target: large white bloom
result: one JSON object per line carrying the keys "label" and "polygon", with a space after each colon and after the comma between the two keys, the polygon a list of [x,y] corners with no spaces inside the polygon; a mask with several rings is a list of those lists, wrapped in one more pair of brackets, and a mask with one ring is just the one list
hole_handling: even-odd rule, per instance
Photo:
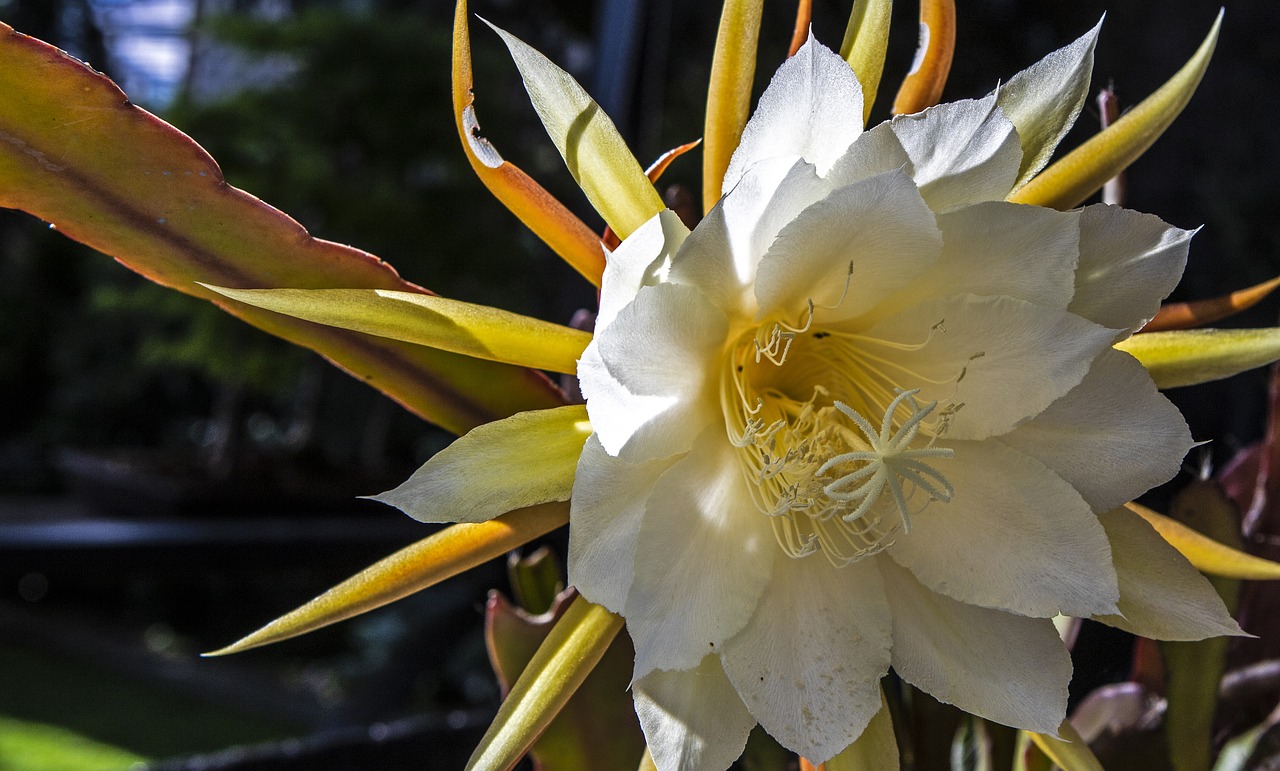
{"label": "large white bloom", "polygon": [[721,769],[738,756],[754,723],[816,763],[850,745],[880,707],[879,681],[892,666],[903,679],[977,716],[1053,734],[1064,716],[1071,665],[1050,619],[1055,613],[1096,618],[1152,636],[1194,638],[1237,631],[1206,583],[1146,525],[1118,506],[1173,476],[1192,441],[1185,423],[1136,360],[1111,348],[1147,321],[1182,273],[1190,234],[1150,216],[1102,205],[1066,212],[1005,202],[1010,192],[1041,165],[1075,116],[1088,80],[1094,37],[1091,33],[982,99],[946,104],[863,131],[860,85],[844,60],[812,40],[782,67],[763,96],[727,172],[725,197],[691,233],[668,211],[635,232],[609,257],[594,340],[580,360],[579,375],[594,433],[580,458],[572,497],[570,579],[587,598],[623,615],[637,651],[634,698],[653,753],[661,769]]}

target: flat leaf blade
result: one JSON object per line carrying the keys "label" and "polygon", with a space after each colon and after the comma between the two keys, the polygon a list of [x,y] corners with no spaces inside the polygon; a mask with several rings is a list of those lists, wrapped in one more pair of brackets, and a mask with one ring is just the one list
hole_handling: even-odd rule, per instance
{"label": "flat leaf blade", "polygon": [[343,369],[379,388],[424,418],[456,432],[521,410],[555,406],[561,401],[554,386],[538,373],[324,327],[232,304],[195,282],[241,287],[364,287],[424,293],[370,253],[313,238],[289,216],[226,184],[216,163],[192,140],[154,116],[134,106],[112,82],[53,47],[0,26],[0,206],[23,210],[53,224],[61,232],[109,255],[153,281],[217,303],[255,326],[321,353]]}

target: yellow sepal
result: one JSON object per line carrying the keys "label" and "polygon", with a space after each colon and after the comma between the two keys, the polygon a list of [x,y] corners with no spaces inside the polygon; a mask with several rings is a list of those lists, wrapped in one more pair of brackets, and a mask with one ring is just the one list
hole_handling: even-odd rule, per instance
{"label": "yellow sepal", "polygon": [[591,333],[483,305],[468,303],[427,294],[399,291],[352,289],[265,289],[241,290],[210,286],[215,291],[239,302],[305,320],[494,361],[570,374],[576,373],[576,362],[592,338]]}
{"label": "yellow sepal", "polygon": [[1158,387],[1164,389],[1193,385],[1221,379],[1280,359],[1280,327],[1252,329],[1195,329],[1137,334],[1116,344],[1116,348],[1135,357],[1145,366]]}
{"label": "yellow sepal", "polygon": [[1209,33],[1191,59],[1168,81],[1154,93],[1104,130],[1047,168],[1010,196],[1009,201],[1066,210],[1078,205],[1126,168],[1153,144],[1183,109],[1196,89],[1212,56],[1222,20],[1220,12]]}
{"label": "yellow sepal", "polygon": [[563,707],[598,662],[623,626],[623,619],[578,596],[557,623],[517,680],[467,764],[466,771],[504,771],[514,766]]}
{"label": "yellow sepal", "polygon": [[217,656],[240,652],[295,637],[372,610],[414,593],[501,555],[568,522],[568,503],[550,503],[510,512],[487,522],[452,525],[377,562],[300,607],[280,617],[231,645],[204,655]]}
{"label": "yellow sepal", "polygon": [[726,0],[722,11],[713,59],[708,94],[704,134],[703,190],[703,211],[708,212],[721,197],[723,180],[731,157],[738,145],[748,118],[754,76],[763,0]]}
{"label": "yellow sepal", "polygon": [[892,11],[892,0],[856,0],[850,15],[839,54],[851,65],[863,91],[863,120],[865,125],[869,118],[878,90],[885,62]]}

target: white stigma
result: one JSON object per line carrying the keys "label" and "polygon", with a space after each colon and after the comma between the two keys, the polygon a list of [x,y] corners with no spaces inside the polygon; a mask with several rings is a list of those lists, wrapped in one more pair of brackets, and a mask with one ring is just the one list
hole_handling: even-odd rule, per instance
{"label": "white stigma", "polygon": [[[916,390],[902,392],[889,404],[878,434],[863,416],[837,400],[834,406],[855,423],[869,444],[869,449],[844,453],[831,458],[817,470],[819,477],[839,467],[848,465],[859,466],[824,487],[823,491],[831,500],[849,502],[860,501],[854,510],[841,516],[844,521],[852,523],[862,518],[887,488],[898,511],[903,534],[910,532],[910,513],[902,484],[906,480],[927,493],[931,500],[949,502],[955,490],[941,473],[925,462],[926,458],[954,458],[954,449],[929,446],[912,449],[911,444],[919,431],[921,421],[933,411],[937,403],[932,402],[922,406],[915,400]],[[912,414],[894,432],[892,423],[895,411],[906,401]]]}

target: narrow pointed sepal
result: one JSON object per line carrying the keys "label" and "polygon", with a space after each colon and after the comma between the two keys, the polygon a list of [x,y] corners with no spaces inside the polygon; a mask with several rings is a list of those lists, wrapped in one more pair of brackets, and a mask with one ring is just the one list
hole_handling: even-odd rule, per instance
{"label": "narrow pointed sepal", "polygon": [[507,46],[521,74],[534,107],[574,178],[593,206],[613,231],[622,239],[666,207],[610,118],[572,77],[536,50],[514,36],[490,24]]}
{"label": "narrow pointed sepal", "polygon": [[422,293],[364,289],[264,289],[242,290],[210,286],[213,291],[243,303],[301,319],[483,359],[570,374],[577,372],[577,360],[591,340],[591,333],[483,305],[473,304]]}
{"label": "narrow pointed sepal", "polygon": [[1209,33],[1191,59],[1168,81],[1154,93],[1107,128],[1050,166],[1008,197],[1012,202],[1038,205],[1065,210],[1077,206],[1142,155],[1167,128],[1187,104],[1199,83],[1213,54],[1222,20],[1220,12]]}
{"label": "narrow pointed sepal", "polygon": [[1166,389],[1199,384],[1221,379],[1280,360],[1280,326],[1254,329],[1201,329],[1146,333],[1135,335],[1116,344],[1116,348],[1132,355],[1144,365],[1159,388]]}
{"label": "narrow pointed sepal", "polygon": [[850,64],[861,85],[863,94],[863,123],[867,123],[877,94],[885,63],[892,10],[892,0],[856,0],[850,15],[839,54]]}
{"label": "narrow pointed sepal", "polygon": [[709,212],[721,196],[724,177],[748,119],[763,4],[762,0],[726,0],[722,11],[713,58],[704,129],[703,212]]}
{"label": "narrow pointed sepal", "polygon": [[579,456],[591,430],[584,404],[522,413],[475,428],[435,455],[397,488],[372,497],[424,522],[480,522],[514,509],[555,501],[569,501]]}
{"label": "narrow pointed sepal", "polygon": [[1195,328],[1228,318],[1251,307],[1267,297],[1280,286],[1280,276],[1264,282],[1217,297],[1200,300],[1165,304],[1142,329],[1144,333]]}
{"label": "narrow pointed sepal", "polygon": [[216,656],[236,653],[289,639],[372,610],[414,593],[501,555],[568,522],[568,504],[550,503],[508,513],[487,522],[455,525],[444,529],[374,564],[305,604],[230,645],[203,655]]}
{"label": "narrow pointed sepal", "polygon": [[466,771],[504,771],[514,766],[563,707],[598,662],[623,626],[623,619],[579,596],[561,618],[517,680],[467,764]]}
{"label": "narrow pointed sepal", "polygon": [[553,196],[518,167],[503,158],[496,148],[483,136],[475,113],[467,2],[458,0],[455,10],[452,53],[452,87],[455,122],[464,151],[477,176],[496,198],[565,261],[595,286],[599,287],[604,267],[604,252],[595,233]]}
{"label": "narrow pointed sepal", "polygon": [[893,106],[893,114],[898,115],[917,113],[939,103],[951,66],[954,54],[956,33],[956,10],[954,0],[920,0],[920,37],[915,59],[911,69],[900,87]]}
{"label": "narrow pointed sepal", "polygon": [[1136,503],[1129,503],[1126,507],[1147,521],[1163,539],[1176,549],[1197,569],[1204,573],[1220,577],[1244,580],[1280,580],[1280,563],[1275,562],[1251,555],[1216,541],[1177,521]]}

